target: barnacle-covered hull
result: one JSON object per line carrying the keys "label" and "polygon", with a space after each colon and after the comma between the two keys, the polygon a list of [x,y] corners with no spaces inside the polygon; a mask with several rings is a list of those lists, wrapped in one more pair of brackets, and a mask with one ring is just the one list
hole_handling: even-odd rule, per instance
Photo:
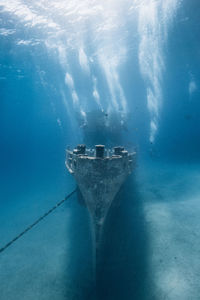
{"label": "barnacle-covered hull", "polygon": [[95,227],[96,243],[98,243],[100,236],[100,232],[105,219],[112,202],[115,196],[128,175],[133,169],[135,153],[130,154],[121,147],[115,147],[113,151],[107,150],[106,155],[105,154],[104,145],[96,145],[96,151],[87,150],[84,145],[80,145],[72,151],[67,150],[67,156],[66,165],[69,171],[75,178],[92,218]]}

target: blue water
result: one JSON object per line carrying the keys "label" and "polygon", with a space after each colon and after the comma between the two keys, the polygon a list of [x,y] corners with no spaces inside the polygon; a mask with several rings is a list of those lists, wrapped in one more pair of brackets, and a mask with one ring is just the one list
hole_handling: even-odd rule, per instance
{"label": "blue water", "polygon": [[97,143],[105,143],[108,148],[120,143],[129,149],[137,148],[137,166],[120,190],[112,206],[104,226],[102,241],[95,264],[89,212],[76,194],[29,232],[0,254],[0,300],[20,299],[115,300],[156,300],[167,299],[198,300],[200,292],[199,278],[200,270],[200,204],[200,174],[200,36],[199,29],[200,7],[198,0],[136,0],[100,1],[94,0],[46,1],[0,0],[0,7],[0,220],[0,248],[8,242],[69,193],[76,187],[75,181],[67,172],[64,164],[66,147],[82,143],[92,146]]}

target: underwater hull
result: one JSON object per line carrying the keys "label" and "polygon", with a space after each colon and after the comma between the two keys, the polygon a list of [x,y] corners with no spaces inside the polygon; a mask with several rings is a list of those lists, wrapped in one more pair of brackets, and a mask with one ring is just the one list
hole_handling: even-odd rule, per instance
{"label": "underwater hull", "polygon": [[71,153],[66,165],[76,180],[79,188],[91,215],[95,231],[95,236],[96,244],[98,244],[100,239],[102,228],[106,217],[112,202],[124,181],[131,172],[133,167],[133,154],[128,155],[126,150],[126,156],[120,155],[113,155],[109,157],[98,157]]}
{"label": "underwater hull", "polygon": [[[94,225],[95,231],[95,235],[96,243],[99,242],[103,225],[113,200],[127,176],[126,173],[119,174],[114,178],[110,178],[104,179],[104,175],[107,171],[100,173],[95,179],[94,175],[87,172],[83,175],[84,179],[83,181],[81,175],[75,175],[76,181],[90,213],[92,217],[92,221]],[[89,176],[92,176],[93,178],[90,182]],[[88,181],[87,186],[84,182]]]}

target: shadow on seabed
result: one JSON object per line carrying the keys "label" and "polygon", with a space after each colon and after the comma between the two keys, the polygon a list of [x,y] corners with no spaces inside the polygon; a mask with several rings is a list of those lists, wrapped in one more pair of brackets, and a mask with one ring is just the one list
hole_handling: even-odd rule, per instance
{"label": "shadow on seabed", "polygon": [[96,274],[97,296],[97,300],[109,300],[113,299],[118,300],[132,300],[130,299],[141,300],[148,299],[148,285],[147,281],[148,263],[148,239],[143,211],[143,203],[138,188],[136,180],[136,175],[131,175],[124,184],[118,193],[114,201],[104,227],[104,233],[102,241],[101,249],[98,253]]}

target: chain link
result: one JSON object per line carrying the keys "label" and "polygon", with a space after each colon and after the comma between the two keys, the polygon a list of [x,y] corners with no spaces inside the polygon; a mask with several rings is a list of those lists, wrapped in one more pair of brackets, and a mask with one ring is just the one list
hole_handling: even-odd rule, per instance
{"label": "chain link", "polygon": [[76,191],[76,189],[75,189],[62,200],[59,202],[45,213],[35,221],[35,222],[30,225],[23,231],[10,241],[1,248],[0,249],[0,253],[1,253],[5,250],[20,238],[26,233],[29,231],[36,225],[45,218],[56,209],[72,196]]}

